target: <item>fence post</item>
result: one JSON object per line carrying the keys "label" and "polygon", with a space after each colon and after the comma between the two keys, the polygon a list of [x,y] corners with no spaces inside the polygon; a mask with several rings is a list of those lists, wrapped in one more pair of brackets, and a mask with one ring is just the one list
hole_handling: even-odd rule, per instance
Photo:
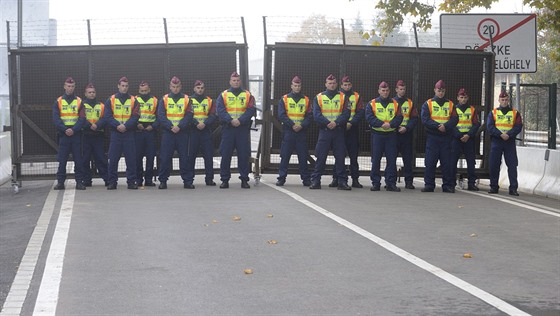
{"label": "fence post", "polygon": [[549,124],[548,143],[548,149],[556,149],[556,137],[557,129],[556,131],[557,97],[557,83],[552,83],[549,87],[549,119],[548,126]]}

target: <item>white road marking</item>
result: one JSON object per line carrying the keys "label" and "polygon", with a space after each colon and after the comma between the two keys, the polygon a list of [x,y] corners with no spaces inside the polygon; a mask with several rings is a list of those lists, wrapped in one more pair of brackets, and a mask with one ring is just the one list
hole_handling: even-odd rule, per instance
{"label": "white road marking", "polygon": [[290,191],[261,180],[262,183],[287,195],[310,208],[368,239],[396,255],[406,260],[424,270],[431,273],[447,282],[493,306],[509,315],[531,315],[511,305],[497,297],[445,271],[440,268],[429,263],[419,258],[377,236],[342,218]]}
{"label": "white road marking", "polygon": [[58,301],[59,290],[62,274],[63,264],[68,236],[73,209],[75,194],[74,188],[70,190],[66,189],[64,194],[58,219],[45,265],[45,270],[41,281],[33,315],[55,315]]}
{"label": "white road marking", "polygon": [[5,301],[0,315],[4,316],[13,315],[20,315],[24,303],[27,296],[31,280],[32,279],[39,256],[48,228],[54,209],[59,191],[50,190],[34,230],[31,236],[15,277]]}
{"label": "white road marking", "polygon": [[486,197],[487,198],[514,205],[519,207],[524,208],[545,214],[557,217],[560,217],[560,213],[558,213],[560,210],[556,210],[552,208],[545,206],[525,201],[516,201],[496,195],[491,195],[487,193],[476,192],[472,192],[467,190],[461,190],[465,193]]}

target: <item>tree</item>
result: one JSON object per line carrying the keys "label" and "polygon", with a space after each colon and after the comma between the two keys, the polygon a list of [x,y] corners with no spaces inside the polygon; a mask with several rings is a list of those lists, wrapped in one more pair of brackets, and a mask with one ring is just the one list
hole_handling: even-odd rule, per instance
{"label": "tree", "polygon": [[324,15],[313,15],[302,22],[301,29],[296,32],[288,34],[286,38],[287,42],[299,42],[325,44],[338,44],[342,43],[342,32],[340,23],[332,22],[328,21]]}

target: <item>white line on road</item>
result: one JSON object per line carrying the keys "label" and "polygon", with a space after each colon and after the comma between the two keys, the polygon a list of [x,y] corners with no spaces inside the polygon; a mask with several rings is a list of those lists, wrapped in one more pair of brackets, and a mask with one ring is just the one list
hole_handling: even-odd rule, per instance
{"label": "white line on road", "polygon": [[370,240],[389,251],[428,272],[433,274],[447,282],[493,306],[509,315],[531,315],[511,305],[497,297],[445,271],[440,268],[429,263],[419,258],[377,236],[342,218],[290,191],[273,185],[261,180],[261,182],[291,197],[297,201],[305,205],[362,236]]}
{"label": "white line on road", "polygon": [[[523,208],[524,208],[545,214],[557,217],[560,217],[560,213],[552,208],[545,206],[525,201],[516,201],[505,198],[498,195],[491,195],[483,193],[472,192],[465,190],[462,191],[465,193],[482,196],[487,198],[496,200]],[[549,210],[545,210],[545,208],[548,209]]]}
{"label": "white line on road", "polygon": [[33,315],[55,315],[58,301],[59,290],[67,241],[70,225],[73,209],[75,194],[75,189],[65,190],[58,219],[47,258],[45,268],[39,290]]}
{"label": "white line on road", "polygon": [[13,315],[20,315],[22,310],[23,305],[27,296],[31,280],[32,279],[39,256],[54,209],[59,191],[55,191],[51,190],[48,195],[34,230],[29,241],[25,252],[11,286],[5,301],[0,315],[4,316]]}

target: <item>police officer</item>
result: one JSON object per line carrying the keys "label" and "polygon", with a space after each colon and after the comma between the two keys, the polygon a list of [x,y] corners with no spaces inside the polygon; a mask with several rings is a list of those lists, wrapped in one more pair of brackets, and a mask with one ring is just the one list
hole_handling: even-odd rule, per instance
{"label": "police officer", "polygon": [[[138,121],[135,137],[137,176],[137,183],[140,187],[143,183],[147,187],[154,187],[153,177],[154,161],[156,154],[156,145],[157,129],[159,124],[156,119],[158,102],[157,98],[150,93],[150,87],[147,81],[142,81],[139,85],[139,94],[135,97],[139,105],[140,117]],[[146,157],[145,171],[143,167],[143,158]]]}
{"label": "police officer", "polygon": [[83,160],[81,148],[81,131],[85,121],[85,112],[81,98],[74,95],[75,86],[75,82],[73,78],[69,77],[64,81],[64,94],[56,99],[53,105],[53,121],[56,128],[59,141],[59,145],[57,159],[59,164],[56,176],[57,178],[57,183],[53,190],[65,190],[66,169],[68,158],[71,152],[74,160],[74,169],[76,185],[76,190],[85,190],[86,188],[83,183]]}
{"label": "police officer", "polygon": [[180,174],[183,181],[183,187],[188,189],[187,169],[188,151],[189,135],[187,131],[188,124],[192,124],[193,116],[189,97],[185,94],[181,93],[182,84],[179,78],[175,76],[170,80],[169,88],[170,92],[162,97],[159,102],[157,115],[163,132],[161,141],[160,152],[160,168],[158,178],[160,182],[159,189],[167,189],[167,181],[170,175],[172,168],[172,161],[174,152],[177,151],[179,158],[179,162]]}
{"label": "police officer", "polygon": [[448,193],[455,193],[454,183],[455,183],[452,166],[453,160],[451,150],[451,146],[453,131],[458,122],[457,114],[453,102],[445,97],[445,83],[440,79],[434,86],[435,96],[424,103],[421,110],[421,120],[426,129],[427,136],[426,140],[424,186],[421,192],[434,192],[435,186],[435,179],[437,162],[440,161],[442,172],[442,191]]}
{"label": "police officer", "polygon": [[350,116],[350,110],[348,101],[343,93],[337,90],[338,83],[336,78],[331,73],[325,80],[326,90],[316,95],[313,102],[313,116],[319,127],[319,134],[315,150],[316,160],[315,168],[311,176],[311,182],[310,189],[321,189],[321,177],[325,170],[327,156],[330,149],[332,149],[335,159],[336,173],[338,184],[337,190],[351,190],[347,183],[348,177],[345,166],[346,145],[345,144],[345,132],[348,120]]}
{"label": "police officer", "polygon": [[118,173],[118,164],[121,157],[124,153],[126,167],[127,189],[138,189],[136,170],[136,155],[134,139],[135,131],[139,117],[139,106],[135,97],[128,94],[129,82],[126,77],[121,77],[118,82],[118,92],[109,97],[105,104],[105,115],[109,126],[112,127],[109,148],[109,174],[108,178],[109,184],[107,187],[108,191],[117,189]]}
{"label": "police officer", "polygon": [[[353,90],[351,80],[346,74],[341,80],[340,91],[344,93],[347,100],[348,100],[350,108],[350,117],[346,127],[345,138],[346,149],[350,162],[350,172],[352,180],[352,187],[357,188],[363,188],[358,179],[360,174],[359,171],[358,157],[359,151],[359,123],[364,117],[365,112],[363,103],[359,94],[359,93]],[[330,187],[337,187],[338,183],[336,175],[336,165],[333,169],[333,180],[329,186]]]}
{"label": "police officer", "polygon": [[507,168],[509,183],[509,194],[515,196],[519,196],[518,190],[517,170],[518,160],[515,141],[516,136],[521,132],[523,124],[521,116],[519,112],[511,107],[508,93],[503,90],[499,96],[499,106],[489,113],[487,121],[487,126],[491,139],[491,145],[489,161],[490,181],[490,194],[495,194],[499,193],[499,176],[502,156],[503,154]]}
{"label": "police officer", "polygon": [[221,160],[220,167],[221,189],[229,188],[229,181],[231,177],[231,161],[234,149],[237,151],[238,168],[240,173],[241,187],[246,189],[250,188],[248,175],[249,171],[249,161],[251,153],[250,130],[252,122],[252,118],[256,111],[254,98],[249,91],[241,88],[241,78],[237,72],[233,72],[230,77],[230,88],[222,92],[217,99],[217,110],[218,116],[222,124],[222,133],[220,147]]}
{"label": "police officer", "polygon": [[406,86],[403,80],[398,80],[395,87],[396,95],[393,99],[397,102],[402,112],[403,120],[397,131],[397,146],[402,158],[404,171],[405,185],[405,189],[415,189],[413,182],[413,133],[418,121],[418,112],[411,99],[406,97]]}
{"label": "police officer", "polygon": [[96,99],[96,89],[90,82],[85,89],[85,98],[83,101],[86,115],[86,119],[83,130],[83,150],[84,186],[92,186],[92,174],[91,163],[92,157],[99,176],[104,180],[106,187],[108,184],[108,164],[107,157],[105,153],[105,133],[104,128],[107,121],[104,116],[105,108],[105,104]]}
{"label": "police officer", "polygon": [[216,184],[213,180],[214,176],[213,161],[213,154],[214,150],[211,126],[217,119],[215,106],[211,97],[205,95],[205,84],[200,80],[196,80],[194,84],[194,93],[190,98],[194,117],[192,123],[188,127],[189,138],[188,149],[187,180],[185,187],[191,189],[195,188],[193,184],[195,173],[195,164],[198,153],[202,151],[202,156],[204,161],[205,177],[205,184],[208,186],[215,186]]}
{"label": "police officer", "polygon": [[311,186],[310,173],[307,160],[308,152],[307,130],[312,121],[312,113],[309,98],[301,93],[302,85],[300,77],[296,76],[291,80],[291,92],[285,95],[280,99],[278,107],[278,117],[282,124],[282,142],[280,150],[280,155],[281,159],[279,169],[279,173],[276,184],[277,186],[281,186],[285,185],[289,162],[294,149],[295,149],[298,157],[299,174],[304,186]]}
{"label": "police officer", "polygon": [[365,114],[366,120],[372,129],[371,138],[371,160],[372,164],[370,177],[372,184],[371,191],[380,191],[381,178],[380,169],[380,163],[384,153],[386,157],[385,180],[387,191],[400,192],[401,190],[396,185],[397,171],[396,167],[397,151],[397,128],[401,125],[403,118],[397,101],[390,98],[390,86],[384,81],[379,84],[378,90],[379,96],[368,103],[365,110]]}
{"label": "police officer", "polygon": [[458,92],[457,97],[458,103],[456,107],[456,111],[458,116],[458,123],[454,130],[454,138],[452,143],[453,163],[452,168],[454,177],[457,173],[457,164],[461,155],[464,154],[467,165],[468,183],[467,189],[470,191],[479,191],[479,188],[475,184],[477,177],[475,173],[475,137],[481,124],[477,113],[474,106],[470,106],[468,101],[469,99],[465,89],[461,88]]}

